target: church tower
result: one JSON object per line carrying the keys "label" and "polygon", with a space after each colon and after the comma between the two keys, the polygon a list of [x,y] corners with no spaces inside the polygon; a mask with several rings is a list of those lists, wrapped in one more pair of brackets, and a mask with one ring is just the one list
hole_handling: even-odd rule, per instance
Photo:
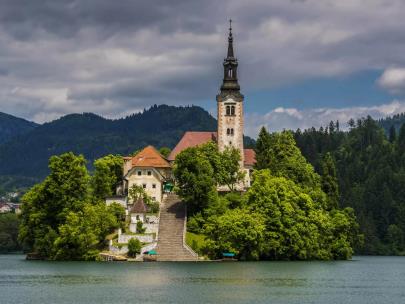
{"label": "church tower", "polygon": [[232,146],[240,151],[241,161],[241,166],[243,169],[244,159],[243,132],[244,127],[243,116],[243,103],[244,97],[240,92],[240,87],[238,83],[237,73],[238,61],[234,55],[232,29],[232,20],[230,20],[230,24],[228,40],[228,47],[227,56],[224,60],[223,64],[224,70],[224,75],[223,82],[220,89],[220,93],[216,97],[217,101],[218,129],[217,138],[219,150],[222,151],[228,146]]}

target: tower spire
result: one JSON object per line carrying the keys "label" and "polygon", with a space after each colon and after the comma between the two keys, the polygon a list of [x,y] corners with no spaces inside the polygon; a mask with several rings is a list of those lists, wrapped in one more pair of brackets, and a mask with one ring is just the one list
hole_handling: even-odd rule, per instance
{"label": "tower spire", "polygon": [[233,46],[232,22],[230,18],[229,23],[228,48],[227,56],[224,60],[223,64],[224,68],[224,75],[223,82],[221,88],[221,93],[226,94],[231,93],[238,94],[240,89],[238,82],[237,75],[237,71],[238,63],[236,58],[235,58]]}
{"label": "tower spire", "polygon": [[227,58],[234,58],[233,44],[232,27],[232,19],[230,19],[229,22],[230,26],[229,28],[228,45],[228,49]]}

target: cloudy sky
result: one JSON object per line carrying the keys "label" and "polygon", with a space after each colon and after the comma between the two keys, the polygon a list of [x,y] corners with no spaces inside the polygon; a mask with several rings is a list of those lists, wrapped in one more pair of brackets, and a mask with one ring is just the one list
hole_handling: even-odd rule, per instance
{"label": "cloudy sky", "polygon": [[405,0],[247,0],[222,1],[158,0],[149,1],[125,0],[84,0],[78,1],[60,0],[0,0],[0,111],[38,122],[48,121],[71,112],[92,112],[113,118],[139,111],[153,104],[200,105],[214,114],[215,97],[220,85],[222,73],[222,61],[225,56],[228,18],[234,19],[235,52],[239,60],[240,82],[245,99],[247,134],[254,136],[261,125],[265,125],[271,130],[316,126],[338,118],[344,124],[351,117],[360,117],[370,114],[376,118],[405,111]]}

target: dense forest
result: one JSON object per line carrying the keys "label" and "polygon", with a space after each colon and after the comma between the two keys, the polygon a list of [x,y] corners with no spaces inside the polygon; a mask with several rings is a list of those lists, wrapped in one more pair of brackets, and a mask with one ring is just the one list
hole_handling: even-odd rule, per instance
{"label": "dense forest", "polygon": [[[405,248],[404,236],[405,230],[405,123],[398,129],[397,121],[404,118],[404,114],[392,118],[376,121],[369,117],[355,121],[349,120],[349,130],[345,132],[341,131],[338,123],[331,122],[329,126],[318,129],[298,130],[294,133],[294,137],[305,158],[312,163],[318,172],[322,174],[323,168],[322,163],[326,154],[330,153],[335,161],[340,196],[338,201],[340,207],[354,207],[361,231],[365,237],[364,246],[357,248],[357,252],[365,254],[405,254]],[[385,131],[381,126],[386,127]]]}
{"label": "dense forest", "polygon": [[384,118],[378,120],[378,124],[384,129],[387,135],[388,135],[391,128],[394,127],[397,132],[399,132],[401,127],[404,122],[405,124],[405,113],[400,113],[402,114],[397,114],[393,116]]}
{"label": "dense forest", "polygon": [[0,144],[4,143],[16,137],[27,133],[35,129],[38,125],[38,124],[4,113],[0,112]]}

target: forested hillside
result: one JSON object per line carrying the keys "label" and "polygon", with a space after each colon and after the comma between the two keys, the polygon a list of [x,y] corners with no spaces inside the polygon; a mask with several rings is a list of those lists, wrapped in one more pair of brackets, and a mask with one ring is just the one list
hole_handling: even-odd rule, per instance
{"label": "forested hillside", "polygon": [[397,132],[399,131],[401,126],[405,123],[405,113],[400,113],[402,114],[397,114],[391,117],[388,117],[378,120],[378,122],[384,129],[387,135],[388,134],[390,130],[393,126]]}
{"label": "forested hillside", "polygon": [[25,134],[33,130],[37,125],[36,123],[32,122],[4,113],[0,112],[0,144],[4,143],[20,135]]}
{"label": "forested hillside", "polygon": [[[317,130],[313,128],[303,131],[297,130],[294,135],[295,139],[303,154],[315,167],[318,172],[322,174],[323,166],[323,160],[327,152],[331,153],[335,161],[340,195],[339,203],[341,207],[354,207],[361,229],[365,236],[364,247],[358,249],[361,253],[370,254],[405,254],[405,248],[405,125],[403,125],[397,133],[393,127],[388,137],[378,122],[369,117],[364,119],[349,122],[350,130],[346,132],[340,131],[338,123],[331,122],[329,126]],[[395,118],[384,120],[383,124],[397,120]]]}
{"label": "forested hillside", "polygon": [[[189,107],[178,107],[162,105],[152,107],[140,113],[116,120],[106,119],[91,113],[67,115],[56,120],[36,127],[30,132],[17,136],[12,140],[0,146],[0,182],[5,179],[8,185],[16,185],[20,180],[32,182],[32,178],[40,179],[48,173],[48,160],[50,156],[70,151],[84,155],[90,164],[96,158],[109,154],[116,154],[127,155],[149,144],[159,148],[165,146],[173,148],[185,131],[189,130],[200,131],[216,131],[216,120],[200,107],[193,106]],[[17,179],[17,183],[11,182]]]}

